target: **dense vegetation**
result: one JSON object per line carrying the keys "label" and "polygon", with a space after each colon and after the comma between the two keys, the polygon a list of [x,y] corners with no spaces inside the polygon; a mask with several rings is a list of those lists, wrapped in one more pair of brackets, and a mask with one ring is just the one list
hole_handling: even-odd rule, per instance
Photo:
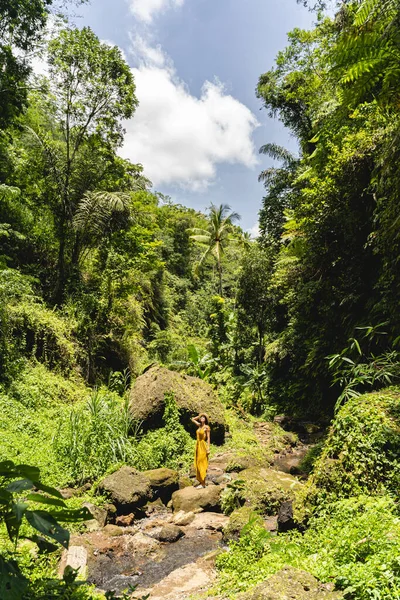
{"label": "dense vegetation", "polygon": [[[154,361],[202,378],[216,387],[238,432],[237,414],[249,413],[268,419],[278,412],[324,420],[337,416],[297,508],[308,531],[270,540],[255,517],[229,554],[220,557],[221,588],[231,595],[265,578],[285,564],[301,567],[344,590],[349,598],[397,599],[400,594],[398,561],[399,535],[394,495],[398,492],[398,391],[379,391],[399,378],[400,292],[398,192],[400,139],[398,42],[400,9],[398,0],[340,2],[334,19],[324,16],[324,2],[310,3],[318,11],[314,30],[290,32],[288,47],[278,55],[275,66],[260,77],[256,93],[269,113],[280,118],[298,140],[299,156],[269,143],[260,149],[278,165],[260,173],[266,189],[260,213],[260,237],[256,242],[242,231],[228,205],[211,206],[205,215],[177,204],[154,190],[141,165],[121,158],[118,153],[123,141],[122,120],[133,117],[138,102],[133,76],[120,51],[100,41],[89,28],[58,27],[48,42],[44,26],[60,8],[51,0],[1,3],[0,16],[0,458],[39,468],[49,504],[55,487],[91,484],[123,462],[143,470],[160,466],[188,467],[194,443],[180,423],[173,397],[167,400],[163,429],[143,434],[130,415],[127,394],[133,380]],[[26,598],[91,598],[90,589],[75,585],[73,574],[49,592],[48,579],[54,575],[55,558],[35,558],[23,547],[15,564],[10,542],[3,542],[8,562],[0,561],[0,572],[13,580],[25,572],[19,591]],[[4,520],[12,540],[16,525],[31,533],[23,518],[26,508],[3,508],[12,498],[0,488],[0,524]],[[34,75],[28,57],[42,49],[48,64],[48,77]],[[0,486],[8,485],[7,472],[9,463],[0,472]],[[358,545],[368,526],[368,541]]]}

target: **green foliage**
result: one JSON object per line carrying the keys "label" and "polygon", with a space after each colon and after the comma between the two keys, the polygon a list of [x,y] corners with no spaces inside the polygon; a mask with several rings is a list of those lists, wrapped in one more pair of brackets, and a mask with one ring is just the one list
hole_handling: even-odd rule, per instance
{"label": "green foliage", "polygon": [[[333,385],[339,384],[342,391],[336,403],[336,409],[345,401],[352,397],[360,396],[367,388],[378,389],[399,381],[400,375],[400,354],[395,350],[389,350],[382,355],[376,355],[372,353],[368,355],[361,348],[360,342],[355,338],[351,338],[349,346],[344,349],[340,353],[328,357],[330,369],[333,373]],[[384,323],[374,327],[356,328],[364,331],[364,338],[370,347],[377,336],[387,335],[387,332],[381,330],[383,326],[388,324]]]}
{"label": "green foliage", "polygon": [[229,515],[235,510],[241,507],[245,500],[245,483],[242,479],[238,478],[227,484],[221,495],[221,508],[224,514]]}
{"label": "green foliage", "polygon": [[345,598],[356,600],[370,600],[374,598],[389,600],[400,597],[400,575],[398,563],[400,532],[395,502],[389,497],[361,496],[327,505],[326,509],[311,521],[306,533],[288,533],[273,537],[266,531],[257,517],[253,517],[243,531],[239,541],[231,544],[229,552],[220,555],[216,560],[220,573],[219,592],[233,599],[239,591],[247,589],[288,565],[308,571],[323,582],[334,581],[337,589],[342,590]]}
{"label": "green foliage", "polygon": [[[305,488],[305,506],[307,510],[332,499],[353,496],[364,493],[369,494],[389,493],[397,494],[399,483],[399,392],[397,387],[352,398],[338,410],[321,453],[315,462],[312,474]],[[300,512],[305,508],[299,505]]]}
{"label": "green foliage", "polygon": [[140,424],[134,423],[130,415],[128,400],[124,400],[106,390],[100,389],[94,391],[85,403],[73,408],[60,424],[54,439],[55,452],[59,461],[65,465],[71,475],[73,481],[80,483],[94,480],[100,477],[113,465],[119,463],[133,464],[137,462],[136,438]]}
{"label": "green foliage", "polygon": [[137,445],[137,460],[135,466],[142,470],[151,469],[162,467],[177,469],[189,468],[193,461],[194,454],[195,442],[181,424],[179,418],[179,409],[172,394],[166,396],[165,410],[163,417],[165,426],[157,430],[148,432],[142,437]]}
{"label": "green foliage", "polygon": [[[90,519],[91,515],[87,508],[76,510],[68,509],[59,491],[42,483],[39,468],[21,464],[17,465],[11,461],[2,461],[0,465],[0,525],[4,522],[9,539],[14,545],[14,553],[21,537],[21,528],[27,529],[26,525],[30,526],[31,530],[55,541],[67,548],[69,544],[69,531],[60,525],[58,521],[75,522]],[[24,597],[29,584],[28,580],[23,574],[14,558],[9,559],[5,558],[0,554],[0,571],[2,575],[0,583],[0,589],[1,597],[9,597],[13,600],[19,600]],[[28,538],[40,546],[44,541],[35,533]],[[73,583],[74,577],[68,581],[68,573],[65,573],[65,582],[69,584]]]}
{"label": "green foliage", "polygon": [[62,375],[51,372],[45,366],[38,364],[28,364],[19,374],[8,388],[0,387],[0,433],[2,441],[2,452],[5,457],[26,464],[36,464],[40,468],[43,480],[51,485],[66,485],[71,478],[70,474],[58,459],[53,446],[53,439],[60,421],[68,415],[71,406],[85,398],[90,392],[79,377],[66,380]]}

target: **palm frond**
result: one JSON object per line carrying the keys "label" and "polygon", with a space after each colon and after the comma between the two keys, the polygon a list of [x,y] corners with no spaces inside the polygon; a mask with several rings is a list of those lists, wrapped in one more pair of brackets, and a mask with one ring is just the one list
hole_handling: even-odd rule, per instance
{"label": "palm frond", "polygon": [[100,191],[92,191],[85,193],[76,210],[73,220],[74,228],[85,236],[98,237],[102,235],[109,225],[111,218],[117,213],[129,213],[129,205],[131,197],[129,193]]}

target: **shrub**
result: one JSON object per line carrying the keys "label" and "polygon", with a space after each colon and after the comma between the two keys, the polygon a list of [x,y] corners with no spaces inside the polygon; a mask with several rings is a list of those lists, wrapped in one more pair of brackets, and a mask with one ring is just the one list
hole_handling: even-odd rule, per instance
{"label": "shrub", "polygon": [[92,481],[103,475],[113,464],[120,463],[136,464],[138,460],[135,435],[129,435],[132,431],[137,434],[138,426],[132,420],[129,410],[128,401],[104,388],[94,391],[85,403],[73,408],[61,423],[54,440],[54,447],[59,460],[65,464],[75,482],[81,483],[88,480]]}
{"label": "shrub", "polygon": [[305,488],[305,510],[310,511],[313,507],[336,498],[344,498],[364,493],[370,494],[387,492],[396,494],[400,481],[399,471],[400,463],[400,410],[399,405],[400,389],[394,387],[352,398],[340,408],[333,422],[321,454],[315,463],[313,472]]}
{"label": "shrub", "polygon": [[287,564],[307,571],[325,583],[334,581],[337,589],[343,590],[344,597],[354,600],[394,600],[400,598],[400,525],[394,500],[389,497],[378,497],[361,496],[332,503],[318,516],[311,519],[309,528],[303,535],[296,531],[273,537],[266,532],[261,521],[254,515],[243,530],[240,539],[230,545],[230,551],[217,557],[217,566],[220,571],[219,592],[234,598],[239,591],[245,590],[269,577]]}

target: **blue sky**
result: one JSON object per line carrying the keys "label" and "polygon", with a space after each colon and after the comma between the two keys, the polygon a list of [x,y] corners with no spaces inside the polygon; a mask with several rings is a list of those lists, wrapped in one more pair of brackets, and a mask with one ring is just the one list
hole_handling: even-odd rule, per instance
{"label": "blue sky", "polygon": [[255,94],[258,77],[273,66],[276,53],[286,46],[287,32],[295,27],[310,28],[313,15],[293,0],[109,0],[94,0],[79,10],[78,25],[90,25],[101,39],[114,43],[123,50],[136,78],[140,106],[132,122],[126,123],[127,137],[122,154],[135,162],[141,162],[157,190],[172,197],[173,201],[203,210],[211,203],[227,203],[242,216],[242,228],[250,230],[256,225],[264,188],[258,181],[258,174],[268,163],[268,159],[258,154],[259,147],[266,142],[275,142],[295,150],[297,145],[280,123],[269,118]]}

